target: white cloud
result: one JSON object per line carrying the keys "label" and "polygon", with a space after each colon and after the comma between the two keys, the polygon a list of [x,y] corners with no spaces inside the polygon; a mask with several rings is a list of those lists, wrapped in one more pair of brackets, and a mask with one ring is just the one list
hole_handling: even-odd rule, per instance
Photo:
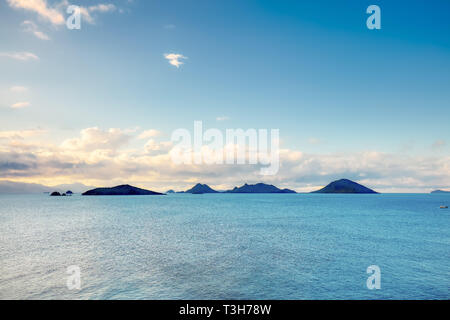
{"label": "white cloud", "polygon": [[92,12],[97,12],[95,11],[102,12],[111,12],[116,10],[116,6],[113,4],[100,4],[96,5],[88,7],[89,11]]}
{"label": "white cloud", "polygon": [[28,91],[28,88],[23,86],[14,86],[10,88],[10,91],[16,93],[20,93]]}
{"label": "white cloud", "polygon": [[29,102],[20,102],[16,103],[12,105],[11,104],[11,108],[18,109],[27,107],[31,106],[31,103]]}
{"label": "white cloud", "polygon": [[220,116],[215,119],[218,121],[225,121],[230,120],[230,117],[226,116]]}
{"label": "white cloud", "polygon": [[161,133],[161,132],[157,130],[153,129],[151,129],[143,132],[137,137],[140,139],[147,139],[152,137],[156,137],[162,134]]}
{"label": "white cloud", "polygon": [[49,6],[46,0],[7,0],[10,7],[32,11],[36,13],[41,17],[56,25],[61,25],[65,23],[65,19],[64,16],[58,9],[49,7]]}
{"label": "white cloud", "polygon": [[147,152],[150,153],[156,154],[156,152],[164,153],[168,153],[171,149],[173,147],[173,143],[171,141],[157,142],[153,139],[149,139],[151,140],[148,140],[144,147]]}
{"label": "white cloud", "polygon": [[109,150],[115,150],[125,145],[131,137],[124,131],[116,128],[112,128],[106,131],[102,130],[97,127],[87,128],[82,130],[80,138],[69,139],[63,142],[62,146],[67,149],[77,151]]}
{"label": "white cloud", "polygon": [[35,60],[39,60],[39,57],[36,55],[32,53],[28,52],[0,52],[0,57],[6,57],[11,58],[17,60],[24,61]]}
{"label": "white cloud", "polygon": [[32,34],[38,38],[42,40],[50,40],[49,36],[38,29],[37,25],[34,22],[27,20],[23,22],[22,25],[24,31]]}
{"label": "white cloud", "polygon": [[171,54],[164,54],[165,59],[167,59],[171,65],[172,65],[178,68],[183,64],[185,63],[179,60],[182,59],[187,59],[187,57],[186,57],[181,54],[169,53]]}

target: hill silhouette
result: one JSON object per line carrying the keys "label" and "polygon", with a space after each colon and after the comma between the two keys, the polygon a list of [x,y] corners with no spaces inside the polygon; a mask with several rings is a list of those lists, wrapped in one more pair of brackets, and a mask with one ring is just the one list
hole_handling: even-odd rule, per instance
{"label": "hill silhouette", "polygon": [[259,184],[252,185],[246,184],[240,187],[235,187],[234,189],[226,191],[226,193],[296,193],[295,191],[288,189],[280,189],[273,185],[270,185],[262,183],[257,183]]}
{"label": "hill silhouette", "polygon": [[160,193],[131,186],[129,185],[121,185],[116,187],[108,188],[98,188],[90,190],[82,194],[84,196],[92,196],[113,195],[162,195],[164,194]]}
{"label": "hill silhouette", "polygon": [[343,193],[366,194],[376,194],[377,192],[362,185],[347,179],[342,179],[330,183],[330,184],[323,188],[319,190],[312,192],[313,193]]}
{"label": "hill silhouette", "polygon": [[198,183],[194,187],[184,192],[186,193],[197,194],[214,193],[218,193],[218,192],[207,185]]}

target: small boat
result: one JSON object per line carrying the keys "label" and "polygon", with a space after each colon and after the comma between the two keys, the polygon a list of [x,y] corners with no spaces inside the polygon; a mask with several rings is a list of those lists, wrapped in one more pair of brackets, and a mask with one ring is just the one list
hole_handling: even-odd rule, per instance
{"label": "small boat", "polygon": [[440,209],[448,209],[448,206],[440,206]]}

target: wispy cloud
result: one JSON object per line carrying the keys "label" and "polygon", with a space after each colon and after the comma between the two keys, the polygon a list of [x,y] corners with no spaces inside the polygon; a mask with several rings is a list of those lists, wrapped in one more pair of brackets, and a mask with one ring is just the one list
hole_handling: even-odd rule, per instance
{"label": "wispy cloud", "polygon": [[0,57],[6,57],[11,58],[17,60],[24,61],[35,60],[39,60],[39,57],[36,55],[32,53],[28,52],[0,52]]}
{"label": "wispy cloud", "polygon": [[216,118],[216,121],[225,121],[230,120],[230,117],[226,116],[220,116]]}
{"label": "wispy cloud", "polygon": [[22,9],[32,11],[38,14],[42,18],[47,20],[53,24],[57,25],[61,25],[65,23],[64,15],[57,9],[49,6],[46,0],[7,0],[9,6],[18,9]]}
{"label": "wispy cloud", "polygon": [[[39,17],[55,25],[65,25],[65,10],[70,4],[68,0],[62,0],[51,7],[46,0],[7,0],[10,7],[17,9],[21,9],[37,13]],[[117,9],[114,4],[106,3],[86,7],[80,6],[79,5],[81,14],[84,20],[90,24],[94,24],[94,19],[91,14],[95,12],[99,13],[103,13],[115,11]],[[40,34],[38,30],[37,38],[41,36],[45,37],[45,34]]]}
{"label": "wispy cloud", "polygon": [[20,102],[16,103],[12,105],[11,104],[11,108],[16,109],[25,108],[31,106],[31,103],[29,102]]}
{"label": "wispy cloud", "polygon": [[44,32],[40,31],[38,27],[34,22],[27,20],[23,22],[22,25],[24,31],[32,34],[38,38],[42,40],[50,40],[50,37],[46,34]]}
{"label": "wispy cloud", "polygon": [[87,7],[80,7],[82,17],[89,23],[94,25],[95,21],[95,20],[91,13],[96,13],[96,12],[100,13],[104,13],[116,11],[117,7],[113,4],[97,4],[99,5],[95,5]]}
{"label": "wispy cloud", "polygon": [[88,7],[89,11],[92,12],[97,12],[95,11],[102,12],[111,12],[116,10],[117,9],[115,5],[113,4],[99,4],[97,5],[96,5]]}
{"label": "wispy cloud", "polygon": [[178,68],[183,64],[185,63],[179,60],[183,59],[187,59],[188,58],[184,56],[181,54],[171,53],[169,54],[164,54],[165,59],[167,59],[171,65],[172,65]]}

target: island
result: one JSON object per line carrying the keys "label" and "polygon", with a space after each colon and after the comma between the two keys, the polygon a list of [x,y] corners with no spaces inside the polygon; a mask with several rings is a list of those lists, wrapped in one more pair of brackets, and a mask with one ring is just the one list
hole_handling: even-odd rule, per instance
{"label": "island", "polygon": [[265,183],[260,183],[252,185],[250,185],[246,183],[246,184],[240,187],[235,187],[235,188],[231,190],[225,191],[227,193],[271,193],[282,194],[280,193],[288,194],[297,193],[293,190],[287,189],[280,189],[273,185],[263,184]]}
{"label": "island", "polygon": [[450,194],[450,191],[440,190],[434,190],[436,191],[432,191],[431,194]]}
{"label": "island", "polygon": [[112,195],[116,196],[135,195],[165,195],[162,193],[160,193],[131,186],[129,185],[121,185],[116,187],[108,188],[98,188],[90,190],[82,194],[84,196],[101,196]]}
{"label": "island", "polygon": [[207,185],[198,183],[195,186],[188,190],[183,193],[187,193],[196,194],[215,193],[219,193],[218,192]]}
{"label": "island", "polygon": [[341,193],[354,194],[377,194],[377,192],[362,185],[350,180],[346,179],[343,179],[332,182],[325,187],[319,190],[310,193],[338,193],[343,194]]}
{"label": "island", "polygon": [[53,197],[58,196],[58,197],[62,196],[60,192],[54,191],[56,192],[53,192],[49,195]]}

